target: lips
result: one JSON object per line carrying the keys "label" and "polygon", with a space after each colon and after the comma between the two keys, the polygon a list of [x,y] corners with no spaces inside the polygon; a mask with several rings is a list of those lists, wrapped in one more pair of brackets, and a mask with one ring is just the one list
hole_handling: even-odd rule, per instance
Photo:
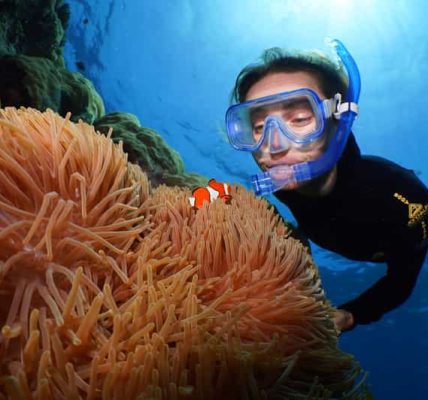
{"label": "lips", "polygon": [[276,159],[270,155],[260,154],[257,158],[257,154],[255,157],[256,162],[263,171],[267,171],[273,167],[284,166],[291,166],[308,160],[303,159],[297,154],[295,155],[290,153],[285,156],[279,157]]}
{"label": "lips", "polygon": [[303,161],[304,160],[289,160],[289,158],[286,162],[283,160],[276,162],[262,163],[263,166],[267,169],[280,166],[290,166],[294,165]]}

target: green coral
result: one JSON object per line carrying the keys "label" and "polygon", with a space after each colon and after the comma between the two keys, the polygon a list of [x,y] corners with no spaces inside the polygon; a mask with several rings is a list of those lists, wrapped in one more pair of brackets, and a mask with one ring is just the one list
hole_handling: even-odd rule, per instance
{"label": "green coral", "polygon": [[90,123],[104,114],[104,103],[91,82],[79,73],[72,73],[66,69],[63,56],[63,50],[70,13],[69,6],[62,0],[0,0],[0,106],[31,107],[44,111],[47,107],[63,115],[71,111],[74,122],[80,119]]}
{"label": "green coral", "polygon": [[78,72],[72,72],[57,66],[49,58],[35,57],[20,55],[5,55],[0,57],[0,103],[2,107],[9,106],[18,107],[22,106],[35,108],[42,111],[49,108],[64,116],[68,112],[72,112],[72,120],[76,121],[80,119],[90,123],[104,114],[104,103],[91,82]]}
{"label": "green coral", "polygon": [[115,112],[106,115],[94,122],[95,128],[102,133],[107,134],[112,127],[112,139],[116,142],[122,141],[124,150],[128,155],[129,161],[140,165],[147,174],[153,185],[165,184],[169,186],[176,186],[193,188],[197,186],[205,186],[209,178],[193,173],[188,173],[184,171],[184,164],[182,159],[178,152],[168,146],[161,136],[156,131],[141,126],[137,116],[127,113]]}
{"label": "green coral", "polygon": [[150,129],[141,127],[137,117],[124,113],[113,113],[103,117],[105,113],[104,102],[92,83],[78,72],[71,72],[66,69],[63,57],[63,49],[69,17],[69,7],[61,0],[0,0],[0,106],[30,107],[43,111],[49,108],[64,116],[71,111],[71,121],[81,120],[92,124],[95,120],[98,131],[106,133],[110,127],[114,128],[113,139],[117,141],[122,140],[130,161],[139,164],[147,173],[155,186],[163,183],[170,186],[193,187],[206,185],[208,179],[199,175],[185,172],[183,161],[179,154],[168,146],[158,133]]}
{"label": "green coral", "polygon": [[65,41],[65,34],[67,27],[70,13],[69,6],[62,0],[0,0],[0,54],[21,54],[29,56],[43,57],[49,59],[56,65],[60,67],[64,67],[63,48]]}

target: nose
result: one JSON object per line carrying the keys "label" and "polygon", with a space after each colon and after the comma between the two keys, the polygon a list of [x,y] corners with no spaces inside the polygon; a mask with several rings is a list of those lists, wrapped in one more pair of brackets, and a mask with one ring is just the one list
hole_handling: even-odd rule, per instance
{"label": "nose", "polygon": [[269,116],[265,122],[266,135],[265,133],[267,151],[272,154],[275,154],[286,151],[290,148],[290,144],[288,138],[284,134],[281,127],[280,123],[276,117]]}

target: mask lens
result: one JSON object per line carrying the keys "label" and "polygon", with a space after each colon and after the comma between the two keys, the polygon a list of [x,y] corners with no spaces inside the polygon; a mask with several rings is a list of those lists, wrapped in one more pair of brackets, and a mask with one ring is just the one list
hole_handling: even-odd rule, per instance
{"label": "mask lens", "polygon": [[[319,131],[322,124],[322,117],[319,113],[318,107],[313,98],[307,95],[291,95],[293,96],[282,98],[278,98],[273,101],[258,105],[248,109],[247,124],[247,130],[251,125],[252,137],[253,143],[258,144],[263,140],[267,132],[266,121],[268,117],[274,117],[281,122],[282,130],[283,134],[289,139],[298,143],[304,142],[314,134]],[[249,137],[249,131],[246,136]]]}
{"label": "mask lens", "polygon": [[283,103],[281,108],[282,114],[282,119],[288,131],[297,138],[302,139],[318,130],[318,123],[319,119],[312,103],[309,98],[305,96],[302,96],[285,102]]}
{"label": "mask lens", "polygon": [[283,93],[256,100],[243,103],[229,110],[227,114],[227,126],[230,140],[235,147],[244,150],[251,151],[255,151],[265,139],[268,130],[266,126],[266,121],[268,117],[273,117],[279,121],[280,129],[283,135],[293,142],[300,144],[310,142],[322,132],[324,125],[322,112],[318,103],[320,102],[315,95],[310,90],[306,89],[293,92]]}
{"label": "mask lens", "polygon": [[227,116],[228,121],[227,124],[230,139],[233,145],[241,149],[245,149],[250,150],[258,144],[253,136],[253,129],[251,119],[251,108],[243,107],[239,107],[229,112]]}

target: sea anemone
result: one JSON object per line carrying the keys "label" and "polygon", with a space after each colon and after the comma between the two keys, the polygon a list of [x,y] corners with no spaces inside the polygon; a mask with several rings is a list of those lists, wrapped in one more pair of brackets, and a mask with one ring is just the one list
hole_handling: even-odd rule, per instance
{"label": "sea anemone", "polygon": [[188,189],[160,186],[154,190],[140,167],[130,164],[121,146],[83,122],[75,124],[51,111],[7,108],[0,113],[0,398],[23,399],[235,399],[363,399],[368,394],[360,379],[360,370],[354,359],[337,348],[337,335],[331,318],[333,311],[322,290],[317,269],[304,246],[290,236],[289,229],[269,205],[238,186],[233,186],[230,205],[218,200],[195,211],[190,205]]}

